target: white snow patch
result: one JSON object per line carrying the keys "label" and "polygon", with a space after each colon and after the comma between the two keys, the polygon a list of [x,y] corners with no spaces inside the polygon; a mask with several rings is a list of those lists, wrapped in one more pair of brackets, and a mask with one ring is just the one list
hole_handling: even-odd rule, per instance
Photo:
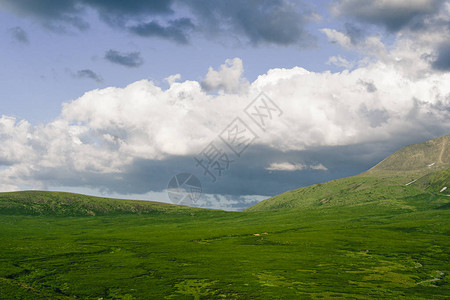
{"label": "white snow patch", "polygon": [[404,185],[407,186],[417,181],[417,180],[418,179],[414,180]]}

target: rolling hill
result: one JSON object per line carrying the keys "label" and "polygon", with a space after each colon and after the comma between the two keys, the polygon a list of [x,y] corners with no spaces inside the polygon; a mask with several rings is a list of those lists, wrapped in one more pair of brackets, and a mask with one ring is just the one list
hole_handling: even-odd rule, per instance
{"label": "rolling hill", "polygon": [[97,197],[71,193],[59,192],[35,191],[22,191],[18,192],[0,193],[0,212],[3,214],[44,215],[53,216],[85,216],[108,215],[131,214],[185,213],[189,213],[201,210],[196,208],[149,201],[114,199]]}

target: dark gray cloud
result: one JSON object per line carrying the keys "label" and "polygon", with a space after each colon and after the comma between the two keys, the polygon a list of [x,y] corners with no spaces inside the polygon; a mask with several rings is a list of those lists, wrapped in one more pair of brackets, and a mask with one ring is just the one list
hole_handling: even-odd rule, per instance
{"label": "dark gray cloud", "polygon": [[118,18],[125,16],[144,16],[151,15],[172,14],[173,12],[172,8],[173,0],[129,0],[125,1],[121,0],[73,0],[74,2],[78,2],[92,7],[97,9],[101,13],[107,15],[114,16]]}
{"label": "dark gray cloud", "polygon": [[111,24],[120,24],[124,21],[135,17],[160,14],[168,14],[172,13],[171,5],[173,1],[167,0],[130,0],[126,1],[118,0],[41,0],[37,1],[33,0],[4,0],[0,5],[19,14],[33,17],[39,20],[45,26],[51,29],[60,30],[64,30],[67,25],[83,30],[89,27],[88,23],[84,19],[84,14],[87,7],[96,10],[101,17],[107,22]]}
{"label": "dark gray cloud", "polygon": [[141,56],[140,57],[140,52],[136,52],[122,53],[118,51],[111,49],[105,53],[105,59],[113,63],[122,65],[128,67],[138,67],[142,65],[143,64],[143,60]]}
{"label": "dark gray cloud", "polygon": [[5,0],[0,3],[0,8],[4,8],[9,9],[22,16],[26,16],[34,18],[40,21],[43,26],[49,29],[56,31],[65,32],[67,25],[77,28],[79,30],[84,30],[89,28],[88,22],[84,21],[81,15],[84,11],[83,7],[73,0],[42,0],[38,1],[30,0]]}
{"label": "dark gray cloud", "polygon": [[17,27],[10,28],[9,31],[11,35],[14,40],[20,43],[27,44],[29,43],[28,34],[22,28],[17,26]]}
{"label": "dark gray cloud", "polygon": [[103,80],[102,77],[97,74],[93,71],[89,69],[78,70],[74,75],[78,78],[86,78],[91,79],[99,83],[104,81]]}
{"label": "dark gray cloud", "polygon": [[173,40],[179,43],[184,44],[188,44],[188,32],[195,28],[195,27],[191,20],[187,18],[182,18],[178,19],[169,21],[168,26],[161,26],[158,22],[154,21],[139,24],[139,25],[129,27],[130,31],[140,36],[147,37],[158,37]]}
{"label": "dark gray cloud", "polygon": [[432,67],[437,70],[444,71],[450,71],[450,42],[449,42],[442,44],[438,47],[437,52],[437,57],[432,63]]}
{"label": "dark gray cloud", "polygon": [[235,0],[231,1],[211,0],[189,0],[188,2],[199,21],[203,25],[203,29],[216,34],[223,32],[231,31],[242,35],[249,39],[252,44],[266,43],[283,45],[300,44],[306,45],[311,43],[312,38],[304,29],[307,13],[300,11],[305,8],[299,6],[298,2],[281,0],[253,0],[245,1]]}
{"label": "dark gray cloud", "polygon": [[[163,160],[153,160],[137,159],[119,173],[80,172],[72,169],[60,168],[41,169],[30,175],[30,179],[43,181],[50,186],[84,187],[101,190],[106,193],[115,193],[124,195],[137,194],[142,194],[152,191],[162,191],[166,189],[170,180],[174,175],[186,172],[194,174],[202,183],[204,193],[238,196],[247,195],[264,195],[271,196],[279,194],[285,191],[360,173],[370,168],[399,147],[398,143],[390,144],[380,142],[377,143],[330,147],[317,147],[304,151],[291,151],[285,152],[271,148],[253,145],[244,154],[241,158],[232,157],[234,161],[230,166],[229,170],[224,171],[221,177],[217,177],[217,181],[213,183],[211,177],[205,175],[200,167],[196,167],[196,163],[192,157],[170,157]],[[309,164],[321,163],[327,167],[327,171],[310,169],[291,172],[266,170],[270,163],[288,161]]]}
{"label": "dark gray cloud", "polygon": [[[18,14],[32,17],[38,20],[47,28],[63,32],[70,28],[81,30],[87,29],[89,25],[84,17],[87,8],[95,10],[103,21],[114,27],[129,31],[140,36],[165,38],[181,43],[188,43],[190,30],[205,34],[210,37],[231,35],[255,45],[263,43],[286,45],[308,45],[314,40],[304,28],[309,19],[311,13],[297,2],[292,0],[250,0],[246,1],[234,0],[225,1],[215,0],[132,0],[128,1],[114,0],[109,1],[105,0],[4,0],[0,6],[12,10]],[[190,18],[181,18],[187,11]]]}
{"label": "dark gray cloud", "polygon": [[355,0],[339,0],[334,3],[333,8],[339,15],[351,17],[360,22],[365,23],[383,26],[390,32],[397,32],[405,28],[413,30],[420,30],[427,26],[425,21],[427,17],[438,13],[442,5],[447,0],[426,0],[415,3],[407,1],[392,1],[370,0],[363,1]]}

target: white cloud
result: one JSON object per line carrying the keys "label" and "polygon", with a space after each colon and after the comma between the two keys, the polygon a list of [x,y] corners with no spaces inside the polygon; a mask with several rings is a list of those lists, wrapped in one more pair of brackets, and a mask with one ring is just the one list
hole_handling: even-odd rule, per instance
{"label": "white cloud", "polygon": [[215,71],[211,66],[209,69],[207,74],[205,78],[202,82],[202,86],[208,91],[223,91],[227,93],[240,93],[244,92],[248,89],[249,85],[248,80],[242,77],[244,70],[242,60],[239,58],[232,59],[227,59],[224,64],[220,66],[220,71]]}
{"label": "white cloud", "polygon": [[389,36],[385,40],[379,35],[373,35],[353,42],[350,35],[334,29],[326,28],[321,30],[331,42],[337,43],[346,49],[356,51],[365,56],[359,65],[367,65],[367,61],[378,62],[395,67],[397,71],[403,73],[403,76],[416,78],[429,76],[439,70],[448,71],[448,57],[446,53],[448,48],[442,46],[448,44],[450,37],[450,1],[442,0],[428,0],[412,1],[400,0],[396,1],[374,0],[367,1],[363,4],[355,0],[338,0],[332,6],[335,15],[349,16],[364,26],[368,24],[383,27],[396,36],[393,42],[388,42]]}
{"label": "white cloud", "polygon": [[170,85],[171,85],[181,79],[181,74],[174,74],[176,75],[171,75],[165,78],[165,79],[169,84]]}
{"label": "white cloud", "polygon": [[351,38],[345,34],[334,29],[324,28],[320,30],[328,37],[328,38],[331,42],[336,43],[343,47],[348,48],[353,48],[352,41],[351,43]]}
{"label": "white cloud", "polygon": [[18,163],[27,157],[27,155],[34,155],[33,150],[29,143],[30,135],[32,130],[31,126],[28,122],[24,121],[16,122],[16,118],[3,115],[0,119],[0,136],[1,140],[0,147],[0,162],[14,163]]}
{"label": "white cloud", "polygon": [[351,62],[340,56],[333,56],[328,59],[327,64],[331,64],[348,69],[350,69],[352,68],[354,64]]}
{"label": "white cloud", "polygon": [[319,170],[326,171],[329,169],[327,168],[322,164],[320,163],[318,164],[312,165],[309,167],[313,170]]}
{"label": "white cloud", "polygon": [[265,168],[266,170],[275,171],[288,171],[293,172],[291,171],[310,170],[316,170],[327,171],[328,169],[323,164],[319,163],[314,164],[310,165],[300,163],[282,162],[277,162],[275,163],[271,163],[270,166]]}
{"label": "white cloud", "polygon": [[[336,43],[346,49],[358,51],[367,56],[368,56],[375,57],[380,60],[381,59],[386,60],[386,57],[390,57],[387,52],[385,45],[381,42],[381,36],[374,35],[366,37],[364,40],[354,43],[349,35],[334,29],[324,28],[320,30],[327,36],[327,37],[332,43]],[[332,62],[335,60],[339,62],[343,60],[338,58],[334,59],[333,57],[328,60]],[[367,60],[366,56],[362,61],[363,63]]]}
{"label": "white cloud", "polygon": [[280,163],[271,163],[269,167],[266,168],[266,170],[275,171],[291,171],[304,170],[308,167],[304,165],[299,163],[282,162]]}
{"label": "white cloud", "polygon": [[19,186],[8,184],[0,184],[0,191],[3,192],[10,192],[19,191],[21,190]]}
{"label": "white cloud", "polygon": [[[70,182],[71,178],[83,178],[84,174],[114,174],[119,177],[135,160],[163,160],[169,157],[195,155],[207,145],[235,118],[260,91],[264,91],[284,112],[282,116],[274,121],[267,132],[258,131],[259,137],[254,144],[279,149],[283,151],[305,149],[317,146],[351,145],[359,143],[388,140],[413,134],[427,136],[450,132],[450,74],[436,72],[417,77],[410,77],[398,71],[395,65],[380,61],[348,71],[315,73],[298,67],[291,69],[271,69],[248,86],[248,94],[234,94],[234,89],[226,89],[231,92],[212,96],[203,90],[200,83],[195,81],[173,82],[166,91],[148,81],[137,81],[124,88],[109,88],[91,91],[71,102],[64,104],[60,117],[48,124],[33,126],[27,122],[4,116],[0,120],[0,181],[4,190],[10,190],[20,186],[45,187],[48,181],[61,180],[61,174],[53,174],[49,169],[64,170],[64,179]],[[274,169],[300,169],[301,165],[279,163],[268,167]],[[308,166],[309,169],[326,170],[325,166],[319,165]],[[373,86],[370,93],[365,82]]]}

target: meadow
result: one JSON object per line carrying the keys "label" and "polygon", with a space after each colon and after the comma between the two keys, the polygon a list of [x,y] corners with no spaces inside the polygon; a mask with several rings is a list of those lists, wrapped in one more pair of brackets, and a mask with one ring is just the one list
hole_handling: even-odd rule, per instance
{"label": "meadow", "polygon": [[382,299],[450,299],[450,210],[450,196],[442,187],[450,187],[450,152],[447,147],[450,135],[424,143],[410,146],[395,153],[365,173],[290,191],[266,200],[242,212],[229,212],[186,207],[154,202],[111,199],[66,193],[30,191],[0,194],[0,299]]}
{"label": "meadow", "polygon": [[333,206],[319,205],[296,209],[253,212],[227,212],[185,208],[139,213],[126,212],[92,216],[62,216],[57,213],[20,214],[16,211],[0,214],[0,298],[5,299],[254,299],[368,299],[379,298],[412,299],[442,299],[450,297],[449,278],[449,224],[448,197],[427,193],[415,188],[416,194],[398,194],[395,201],[376,201]]}

